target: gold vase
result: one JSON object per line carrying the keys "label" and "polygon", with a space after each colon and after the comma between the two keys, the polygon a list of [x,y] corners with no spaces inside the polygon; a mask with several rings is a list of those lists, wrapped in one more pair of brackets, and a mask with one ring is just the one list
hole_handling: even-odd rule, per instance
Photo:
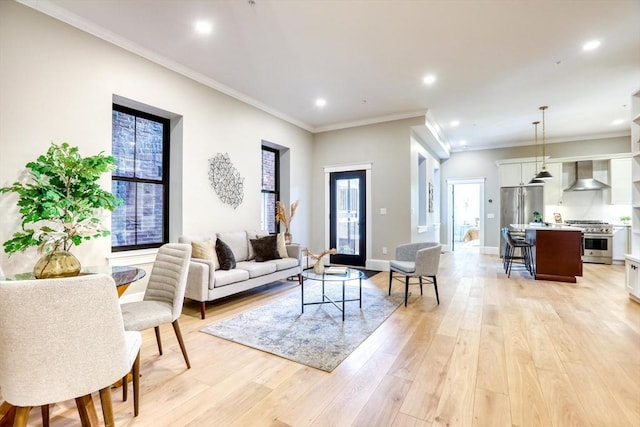
{"label": "gold vase", "polygon": [[288,230],[284,232],[285,243],[287,244],[291,244],[292,242],[292,235]]}
{"label": "gold vase", "polygon": [[70,277],[79,275],[81,268],[80,262],[78,260],[74,255],[67,251],[61,250],[57,250],[45,254],[38,260],[33,269],[34,276],[39,279]]}

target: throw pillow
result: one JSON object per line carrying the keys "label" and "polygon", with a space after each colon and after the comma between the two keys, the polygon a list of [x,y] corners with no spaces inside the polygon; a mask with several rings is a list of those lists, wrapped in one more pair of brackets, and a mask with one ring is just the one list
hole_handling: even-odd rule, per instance
{"label": "throw pillow", "polygon": [[236,268],[236,261],[233,252],[230,247],[218,238],[216,242],[215,248],[219,263],[222,270],[230,270]]}
{"label": "throw pillow", "polygon": [[284,233],[278,233],[277,238],[277,242],[278,252],[280,256],[280,258],[288,258],[289,256],[287,251]]}
{"label": "throw pillow", "polygon": [[213,261],[215,269],[219,269],[219,264],[218,259],[214,245],[210,240],[200,242],[194,241],[191,242],[192,250],[192,258],[202,259],[206,260]]}
{"label": "throw pillow", "polygon": [[278,252],[277,241],[277,235],[272,235],[264,237],[257,239],[252,239],[250,240],[255,256],[255,260],[258,262],[262,262],[281,258]]}

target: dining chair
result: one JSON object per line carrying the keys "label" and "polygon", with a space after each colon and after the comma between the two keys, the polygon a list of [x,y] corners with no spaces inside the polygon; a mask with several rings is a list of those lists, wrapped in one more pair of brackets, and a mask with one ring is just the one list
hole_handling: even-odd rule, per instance
{"label": "dining chair", "polygon": [[427,277],[431,279],[431,283],[433,283],[437,302],[439,305],[439,299],[436,276],[438,272],[441,249],[441,245],[436,242],[418,242],[404,244],[397,246],[395,253],[395,260],[390,261],[389,290],[389,296],[391,293],[392,282],[394,278],[394,273],[405,276],[405,308],[407,305],[408,295],[408,291],[410,283],[410,278],[418,278],[419,282],[421,295],[423,295],[423,278]]}
{"label": "dining chair", "polygon": [[[91,393],[99,391],[105,425],[114,426],[114,420],[111,401],[111,388],[113,383],[124,377],[133,367],[134,379],[138,377],[141,336],[140,332],[126,332],[124,328],[114,281],[108,275],[94,274],[69,278],[11,281],[0,281],[0,382],[4,402],[2,406],[11,410],[0,412],[12,415],[15,426],[25,426],[32,406],[48,407],[49,404],[74,399],[83,425],[99,425]],[[134,383],[134,402],[138,401],[139,385],[137,379]],[[42,424],[48,425],[48,412]],[[0,425],[11,422],[0,418]]]}
{"label": "dining chair", "polygon": [[190,244],[174,243],[169,243],[160,247],[153,265],[148,284],[142,301],[121,304],[125,330],[140,331],[154,327],[159,353],[163,355],[159,326],[171,322],[188,369],[191,367],[179,326],[179,318],[182,312],[187,279],[188,267],[192,249]]}

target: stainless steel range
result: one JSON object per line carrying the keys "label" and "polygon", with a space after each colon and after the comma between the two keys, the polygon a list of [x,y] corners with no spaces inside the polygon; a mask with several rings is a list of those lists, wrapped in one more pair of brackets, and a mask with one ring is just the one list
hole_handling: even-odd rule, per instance
{"label": "stainless steel range", "polygon": [[582,258],[583,262],[589,263],[612,264],[612,247],[613,225],[599,220],[566,220],[566,224],[581,228],[582,230],[583,252]]}

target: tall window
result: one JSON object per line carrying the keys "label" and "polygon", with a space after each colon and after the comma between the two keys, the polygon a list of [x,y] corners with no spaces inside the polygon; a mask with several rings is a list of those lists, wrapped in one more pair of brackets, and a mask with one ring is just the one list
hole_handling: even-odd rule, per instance
{"label": "tall window", "polygon": [[169,120],[156,116],[114,104],[112,112],[112,152],[116,162],[116,169],[112,174],[112,193],[124,201],[123,205],[114,210],[112,216],[112,250],[117,251],[158,247],[168,241],[169,148]]}
{"label": "tall window", "polygon": [[278,230],[275,218],[276,207],[276,203],[279,199],[279,151],[275,149],[264,146],[262,146],[262,166],[261,205],[261,228],[275,234]]}

